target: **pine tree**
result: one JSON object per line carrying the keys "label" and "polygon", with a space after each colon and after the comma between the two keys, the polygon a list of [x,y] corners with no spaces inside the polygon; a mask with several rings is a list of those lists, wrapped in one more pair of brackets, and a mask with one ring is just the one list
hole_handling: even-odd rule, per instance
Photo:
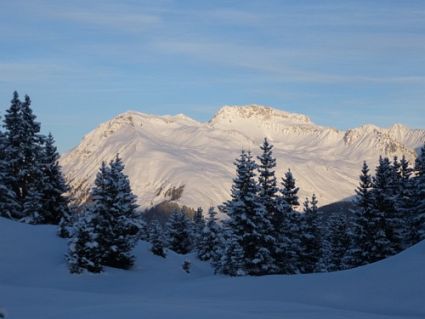
{"label": "pine tree", "polygon": [[159,256],[164,257],[166,256],[164,245],[163,230],[158,220],[159,219],[153,219],[150,226],[150,232],[149,237],[152,245],[151,248],[152,253]]}
{"label": "pine tree", "polygon": [[414,200],[414,204],[412,209],[410,218],[411,222],[411,234],[410,236],[411,240],[411,244],[415,244],[421,240],[425,239],[425,143],[416,159],[414,169],[415,175],[412,181],[414,189],[413,196]]}
{"label": "pine tree", "polygon": [[318,201],[316,195],[313,193],[310,203],[311,207],[310,208],[310,212],[314,213],[314,214],[318,213]]}
{"label": "pine tree", "polygon": [[8,164],[6,158],[6,149],[7,145],[5,136],[0,130],[0,216],[10,218],[16,214],[16,211],[20,208],[16,201],[16,197],[15,193],[11,190],[11,178],[9,175]]}
{"label": "pine tree", "polygon": [[29,190],[27,195],[24,200],[23,206],[23,210],[24,216],[20,221],[30,224],[42,224],[44,220],[43,215],[43,201],[42,193],[38,189],[33,186]]}
{"label": "pine tree", "polygon": [[[351,246],[345,257],[343,262],[346,267],[354,267],[375,262],[388,256],[391,246],[385,231],[386,230],[385,217],[383,212],[376,208],[376,189],[373,188],[372,178],[369,173],[369,169],[365,161],[364,162],[359,186],[356,190],[356,198],[354,201],[356,208],[353,220],[353,224],[350,228]],[[382,180],[378,180],[380,184]]]}
{"label": "pine tree", "polygon": [[150,241],[150,235],[151,231],[149,226],[148,223],[147,223],[144,215],[140,214],[139,216],[135,216],[134,224],[136,228],[137,226],[138,232],[138,239],[144,241]]}
{"label": "pine tree", "polygon": [[304,202],[303,203],[303,212],[306,213],[311,211],[310,202],[309,198],[306,197]]}
{"label": "pine tree", "polygon": [[[29,199],[26,199],[30,189],[38,191],[43,184],[43,176],[41,166],[41,152],[44,139],[40,133],[40,124],[36,120],[36,116],[32,113],[30,97],[26,96],[24,102],[20,101],[17,92],[14,92],[10,107],[6,112],[4,120],[4,124],[6,139],[6,146],[5,159],[7,163],[6,172],[10,189],[14,192],[14,196],[16,200],[16,208],[11,217],[18,219],[25,218],[25,220],[30,221],[30,216],[22,214],[24,211],[33,216],[37,212],[29,212],[27,207],[30,207],[29,202],[39,195],[31,194]],[[27,209],[23,210],[26,202]]]}
{"label": "pine tree", "polygon": [[77,209],[74,205],[70,205],[67,210],[63,213],[60,221],[58,225],[58,231],[57,233],[59,237],[64,238],[71,238],[73,235],[75,231],[74,226],[77,213]]}
{"label": "pine tree", "polygon": [[23,199],[20,187],[20,182],[18,175],[24,161],[23,154],[20,147],[22,138],[22,131],[21,102],[19,99],[18,93],[15,91],[12,98],[10,107],[6,110],[6,114],[4,118],[4,124],[6,141],[5,160],[7,164],[5,173],[10,189],[13,191],[16,202],[16,208],[11,212],[12,218],[19,218],[23,217]]}
{"label": "pine tree", "polygon": [[301,225],[300,252],[299,261],[302,272],[307,273],[318,272],[323,271],[324,267],[322,257],[323,257],[321,232],[320,232],[317,209],[317,200],[314,193],[310,202],[307,198],[304,204],[304,213],[301,219]]}
{"label": "pine tree", "polygon": [[192,236],[190,226],[190,221],[182,211],[175,210],[170,216],[168,221],[166,225],[167,231],[167,236],[168,248],[180,254],[186,254],[191,251],[192,241]]}
{"label": "pine tree", "polygon": [[71,273],[80,273],[85,270],[96,273],[101,272],[103,269],[102,265],[103,259],[103,252],[100,243],[99,225],[95,215],[90,211],[86,211],[79,219],[74,226],[75,226],[75,232],[69,241],[68,253],[67,253],[66,257],[69,269]]}
{"label": "pine tree", "polygon": [[267,213],[267,217],[271,220],[274,213],[275,203],[276,199],[276,195],[278,191],[274,168],[276,167],[276,160],[273,156],[272,150],[273,146],[268,141],[266,137],[263,143],[260,147],[262,152],[261,156],[257,157],[260,163],[257,167],[259,174],[258,178],[259,184],[259,189],[258,191],[260,200],[261,200],[265,208]]}
{"label": "pine tree", "polygon": [[63,216],[69,214],[68,199],[64,194],[68,191],[68,187],[65,182],[59,162],[59,155],[55,146],[53,137],[50,133],[45,140],[45,142],[42,154],[42,181],[40,191],[42,195],[42,204],[41,221],[38,223],[49,224],[59,224],[59,223]]}
{"label": "pine tree", "polygon": [[230,217],[226,222],[226,226],[235,238],[231,238],[229,244],[235,240],[239,242],[244,254],[244,269],[246,273],[253,275],[260,275],[277,271],[270,249],[274,245],[273,228],[262,201],[258,197],[258,187],[255,179],[255,173],[256,165],[252,158],[252,154],[242,151],[240,158],[236,160],[235,164],[236,168],[236,176],[233,182],[231,193],[231,199],[219,208]]}
{"label": "pine tree", "polygon": [[127,269],[133,265],[134,259],[132,252],[138,238],[138,223],[139,217],[136,213],[136,197],[132,192],[128,178],[123,172],[124,166],[118,155],[108,166],[103,162],[97,175],[91,195],[93,200],[93,213],[98,223],[99,231],[99,242],[102,253],[102,264],[108,266]]}
{"label": "pine tree", "polygon": [[41,160],[42,162],[42,146],[44,143],[44,137],[40,133],[40,123],[36,121],[36,117],[31,108],[31,99],[26,94],[24,102],[21,105],[21,134],[22,132],[20,148],[23,155],[23,161],[18,172],[18,178],[20,182],[21,195],[24,201],[30,189],[39,189],[44,183]]}
{"label": "pine tree", "polygon": [[403,219],[403,225],[404,227],[402,231],[403,242],[402,245],[404,249],[412,245],[412,234],[411,230],[414,229],[412,218],[411,219],[412,215],[415,204],[415,188],[414,183],[412,177],[413,169],[409,165],[409,163],[403,154],[400,164],[399,172],[397,196],[396,200],[395,207],[398,212]]}
{"label": "pine tree", "polygon": [[211,207],[208,212],[208,217],[207,222],[205,226],[202,231],[200,239],[198,251],[197,252],[199,259],[205,261],[210,260],[214,264],[218,262],[220,257],[222,239],[221,238],[221,231],[220,227],[217,222],[216,213],[215,208]]}
{"label": "pine tree", "polygon": [[352,223],[349,228],[349,232],[351,240],[351,246],[345,255],[343,263],[349,268],[359,266],[368,263],[370,251],[373,246],[372,239],[373,228],[372,221],[373,216],[372,213],[372,196],[371,191],[372,183],[372,179],[369,173],[369,168],[366,162],[364,162],[361,172],[359,185],[355,191],[357,196],[353,202],[356,206]]}
{"label": "pine tree", "polygon": [[345,269],[344,259],[347,253],[351,246],[351,239],[349,235],[348,228],[348,220],[343,216],[336,216],[332,218],[329,229],[330,231],[330,236],[329,240],[330,248],[328,264],[327,269],[330,271],[336,271]]}
{"label": "pine tree", "polygon": [[288,170],[285,174],[284,178],[282,180],[282,185],[283,187],[281,191],[284,200],[290,205],[292,209],[294,209],[300,205],[299,202],[298,193],[299,189],[300,188],[296,187],[295,180],[292,173],[290,169],[288,169]]}
{"label": "pine tree", "polygon": [[234,234],[230,234],[227,238],[225,248],[218,267],[217,266],[217,271],[227,275],[234,276],[241,276],[246,275],[244,268],[245,263],[244,256],[244,252],[238,241],[236,236]]}
{"label": "pine tree", "polygon": [[201,243],[200,242],[202,237],[202,233],[206,224],[205,221],[203,214],[203,210],[200,206],[195,212],[193,218],[193,234],[194,248],[198,251],[199,251]]}
{"label": "pine tree", "polygon": [[383,251],[381,253],[384,258],[395,254],[401,251],[403,246],[403,242],[404,220],[396,208],[396,202],[397,190],[399,186],[397,183],[398,175],[396,169],[391,164],[388,158],[384,158],[380,157],[378,167],[377,165],[375,176],[373,179],[372,187],[373,209],[376,213],[376,215],[382,215],[383,220],[378,222],[385,228],[385,235],[389,243],[387,247],[383,247]]}
{"label": "pine tree", "polygon": [[300,253],[300,231],[299,214],[292,209],[291,205],[286,202],[285,195],[281,195],[276,202],[276,214],[275,218],[276,226],[275,230],[276,242],[274,249],[274,256],[279,273],[286,274],[299,273],[299,266],[298,257]]}

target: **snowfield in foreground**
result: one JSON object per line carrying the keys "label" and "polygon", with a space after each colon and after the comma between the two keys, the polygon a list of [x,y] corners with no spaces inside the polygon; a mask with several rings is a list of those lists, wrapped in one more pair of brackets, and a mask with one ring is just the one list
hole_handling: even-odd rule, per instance
{"label": "snowfield in foreground", "polygon": [[[66,250],[66,241],[55,236],[56,228],[51,226],[35,226],[20,224],[0,218],[0,307],[6,311],[6,318],[29,319],[100,318],[104,319],[151,318],[233,318],[304,318],[346,319],[379,318],[425,318],[425,241],[396,256],[375,264],[347,271],[335,273],[287,276],[279,275],[272,276],[232,278],[214,275],[210,265],[199,261],[193,256],[182,256],[169,252],[166,260],[151,254],[147,243],[140,243],[135,251],[137,258],[135,268],[129,271],[107,268],[104,273],[97,275],[90,274],[70,275],[63,257]],[[192,260],[192,272],[187,275],[180,267],[185,259]]]}

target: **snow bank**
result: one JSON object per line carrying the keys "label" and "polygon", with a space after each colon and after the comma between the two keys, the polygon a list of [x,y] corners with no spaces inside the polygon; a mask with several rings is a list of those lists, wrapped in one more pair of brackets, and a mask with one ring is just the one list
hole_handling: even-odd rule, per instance
{"label": "snow bank", "polygon": [[[420,244],[390,259],[357,269],[335,273],[303,275],[231,278],[213,275],[211,267],[191,256],[182,256],[169,252],[166,259],[150,254],[148,243],[140,243],[136,251],[137,259],[135,268],[130,271],[107,268],[105,272],[99,275],[86,274],[72,275],[68,273],[63,257],[66,250],[66,241],[55,236],[56,229],[51,226],[35,226],[16,223],[0,218],[0,307],[6,310],[7,318],[30,319],[100,318],[104,319],[191,318],[304,318],[323,318],[327,319],[342,318],[425,318],[425,242]],[[187,274],[180,268],[186,258],[192,261],[192,272]]]}

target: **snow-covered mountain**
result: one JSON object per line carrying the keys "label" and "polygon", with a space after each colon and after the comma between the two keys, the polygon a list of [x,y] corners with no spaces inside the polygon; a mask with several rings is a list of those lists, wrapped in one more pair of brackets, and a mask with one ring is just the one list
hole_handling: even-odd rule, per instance
{"label": "snow-covered mountain", "polygon": [[101,125],[85,136],[79,146],[61,158],[61,164],[77,198],[85,200],[102,160],[110,161],[118,152],[122,157],[134,191],[138,196],[139,204],[143,207],[149,207],[165,200],[175,200],[180,204],[192,207],[217,205],[228,198],[234,172],[233,160],[239,156],[241,149],[251,150],[255,155],[259,155],[259,146],[265,136],[275,145],[274,152],[278,162],[277,171],[279,178],[290,167],[301,189],[301,196],[310,196],[315,192],[321,205],[351,197],[357,184],[362,161],[367,160],[373,168],[379,155],[392,156],[405,154],[412,162],[415,157],[415,150],[425,142],[425,130],[410,129],[398,123],[389,128],[382,128],[372,125],[366,125],[346,131],[316,125],[305,115],[286,112],[260,105],[223,106],[209,122],[202,123],[181,114],[174,116],[158,116],[135,112],[126,112]]}

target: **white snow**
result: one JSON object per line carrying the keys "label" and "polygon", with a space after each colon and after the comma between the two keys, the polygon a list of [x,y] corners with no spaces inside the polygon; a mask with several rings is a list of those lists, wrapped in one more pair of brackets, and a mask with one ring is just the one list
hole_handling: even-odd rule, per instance
{"label": "white snow", "polygon": [[320,205],[348,198],[354,193],[363,160],[367,160],[372,168],[376,163],[379,155],[391,156],[404,154],[412,161],[415,155],[413,150],[425,142],[425,130],[412,130],[398,124],[386,130],[369,124],[346,132],[316,125],[305,115],[286,112],[259,105],[242,106],[224,106],[208,123],[201,123],[181,114],[174,116],[156,116],[133,111],[124,113],[101,125],[84,137],[80,145],[62,157],[61,162],[70,184],[77,190],[77,196],[83,199],[87,195],[102,160],[110,161],[118,152],[122,157],[134,191],[139,197],[139,204],[143,207],[149,207],[170,198],[166,190],[184,185],[184,191],[179,203],[195,208],[201,205],[206,211],[209,206],[219,204],[228,199],[234,171],[233,160],[238,157],[241,149],[252,150],[255,155],[259,155],[259,146],[265,136],[275,145],[274,154],[277,158],[277,173],[280,178],[290,167],[301,189],[301,198],[316,192]]}
{"label": "white snow", "polygon": [[[396,256],[369,266],[336,273],[284,276],[245,277],[233,278],[214,275],[209,265],[197,260],[192,256],[181,256],[169,252],[166,259],[150,254],[148,243],[141,243],[136,250],[137,259],[135,268],[129,271],[107,268],[103,274],[72,275],[68,273],[63,257],[66,250],[66,241],[55,236],[56,227],[19,224],[0,217],[0,306],[10,319],[68,319],[72,318],[133,319],[225,318],[259,318],[346,319],[425,318],[425,241]],[[191,261],[191,274],[186,274],[180,267],[186,259]]]}

